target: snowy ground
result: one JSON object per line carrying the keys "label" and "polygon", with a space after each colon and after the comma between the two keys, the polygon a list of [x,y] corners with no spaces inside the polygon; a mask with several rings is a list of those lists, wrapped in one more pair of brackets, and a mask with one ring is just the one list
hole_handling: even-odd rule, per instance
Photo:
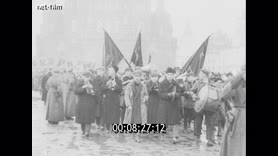
{"label": "snowy ground", "polygon": [[206,147],[205,132],[202,135],[202,143],[197,144],[192,140],[193,134],[189,135],[182,134],[181,141],[180,143],[174,145],[171,141],[171,132],[167,132],[166,139],[162,142],[158,138],[154,138],[152,135],[148,134],[143,135],[140,143],[135,142],[132,138],[132,134],[114,134],[109,136],[95,129],[91,131],[90,137],[85,137],[81,135],[80,125],[75,123],[74,121],[68,121],[60,122],[59,125],[50,125],[45,119],[45,107],[43,103],[40,99],[40,93],[32,91],[32,156],[84,156],[105,155],[109,156],[111,155],[122,156],[120,155],[129,156],[137,155],[156,156],[175,156],[179,155],[192,156],[218,156],[220,147],[219,145],[211,147]]}

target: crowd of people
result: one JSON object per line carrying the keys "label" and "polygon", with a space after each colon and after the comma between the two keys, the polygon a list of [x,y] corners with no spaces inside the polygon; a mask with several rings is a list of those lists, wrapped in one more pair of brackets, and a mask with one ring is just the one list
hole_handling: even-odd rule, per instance
{"label": "crowd of people", "polygon": [[[179,127],[183,124],[183,129],[182,133],[189,134],[194,134],[196,142],[201,142],[200,138],[202,130],[203,120],[206,127],[206,131],[207,147],[216,145],[215,134],[219,137],[224,136],[222,148],[230,146],[228,134],[238,130],[231,126],[233,117],[235,117],[234,112],[239,113],[238,109],[244,106],[235,105],[240,103],[245,106],[245,99],[240,97],[245,96],[245,92],[237,91],[230,95],[232,89],[238,90],[238,86],[245,88],[245,79],[242,78],[245,73],[241,71],[240,76],[229,73],[214,73],[202,68],[197,76],[189,70],[184,73],[180,73],[181,70],[177,67],[173,68],[168,68],[163,73],[156,70],[143,71],[141,67],[127,68],[124,73],[119,73],[117,67],[110,66],[106,68],[101,66],[94,69],[90,69],[83,72],[74,72],[73,68],[46,68],[34,71],[32,78],[32,90],[41,91],[43,100],[47,108],[46,119],[49,123],[55,125],[64,120],[72,120],[81,125],[82,134],[89,137],[92,123],[96,123],[98,129],[108,133],[112,132],[112,124],[127,123],[143,124],[148,123],[152,124],[163,123],[167,125],[167,131],[173,131],[173,144],[179,143],[180,132]],[[219,91],[220,98],[213,103],[197,113],[194,108],[195,102],[199,99],[198,94],[204,85],[208,85],[214,89]],[[140,134],[135,134],[134,140],[141,143]],[[229,125],[234,131],[228,129],[223,135],[225,125]],[[160,134],[157,136],[163,139],[165,134]],[[221,149],[222,155],[227,151],[227,149]],[[244,123],[240,123],[242,127]]]}

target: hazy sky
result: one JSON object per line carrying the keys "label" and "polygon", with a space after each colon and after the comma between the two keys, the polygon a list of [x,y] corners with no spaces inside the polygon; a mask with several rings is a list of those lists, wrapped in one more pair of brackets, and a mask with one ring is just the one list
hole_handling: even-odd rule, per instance
{"label": "hazy sky", "polygon": [[170,14],[172,19],[174,30],[174,35],[178,37],[184,30],[186,22],[189,22],[195,34],[196,33],[205,34],[209,34],[214,31],[221,29],[230,34],[234,34],[235,30],[235,24],[237,23],[237,19],[242,16],[245,11],[245,0],[165,0],[165,7]]}
{"label": "hazy sky", "polygon": [[[198,44],[203,40],[210,34],[218,30],[222,30],[230,36],[234,38],[238,38],[238,33],[236,33],[238,25],[237,25],[239,17],[244,15],[245,11],[245,0],[164,0],[166,9],[171,16],[172,23],[173,27],[173,35],[179,40],[184,32],[186,23],[190,24],[194,38]],[[35,14],[33,20],[33,33],[36,34],[39,32],[39,28],[41,21],[41,16],[40,11],[35,10]],[[154,10],[156,6],[156,0],[152,0],[152,9]],[[60,0],[56,2],[61,2]]]}

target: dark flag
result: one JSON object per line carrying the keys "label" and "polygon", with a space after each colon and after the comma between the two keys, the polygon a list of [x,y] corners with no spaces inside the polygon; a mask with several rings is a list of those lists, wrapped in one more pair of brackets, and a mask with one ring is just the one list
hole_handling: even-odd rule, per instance
{"label": "dark flag", "polygon": [[205,41],[194,54],[186,63],[181,70],[181,73],[183,73],[187,71],[192,71],[195,76],[197,76],[200,70],[203,66],[206,54],[208,42],[210,35]]}
{"label": "dark flag", "polygon": [[135,66],[139,66],[142,67],[143,65],[142,53],[141,48],[141,32],[140,32],[136,42],[135,49],[134,47],[133,53],[131,59],[131,64],[132,62]]}
{"label": "dark flag", "polygon": [[123,55],[122,54],[116,45],[106,31],[105,32],[105,50],[104,57],[105,59],[103,61],[105,67],[110,66],[112,66],[117,67],[119,63],[123,58]]}

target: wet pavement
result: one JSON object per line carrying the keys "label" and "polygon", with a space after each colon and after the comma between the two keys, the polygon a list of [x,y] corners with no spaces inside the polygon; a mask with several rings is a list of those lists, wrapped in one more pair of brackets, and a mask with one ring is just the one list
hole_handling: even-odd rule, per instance
{"label": "wet pavement", "polygon": [[219,156],[220,145],[216,145],[212,147],[206,147],[205,131],[201,136],[202,142],[197,145],[192,139],[194,134],[188,134],[186,135],[182,133],[181,141],[177,144],[172,144],[171,139],[171,132],[167,132],[164,140],[155,137],[151,134],[142,134],[141,143],[135,142],[132,134],[108,134],[96,129],[94,123],[89,137],[82,136],[80,125],[75,123],[74,121],[67,121],[61,122],[57,125],[50,125],[45,119],[45,115],[46,109],[43,103],[40,99],[40,93],[32,91],[32,155],[35,156],[95,156],[93,155],[109,156],[113,155],[118,156],[142,156],[172,156],[182,155],[187,156]]}

